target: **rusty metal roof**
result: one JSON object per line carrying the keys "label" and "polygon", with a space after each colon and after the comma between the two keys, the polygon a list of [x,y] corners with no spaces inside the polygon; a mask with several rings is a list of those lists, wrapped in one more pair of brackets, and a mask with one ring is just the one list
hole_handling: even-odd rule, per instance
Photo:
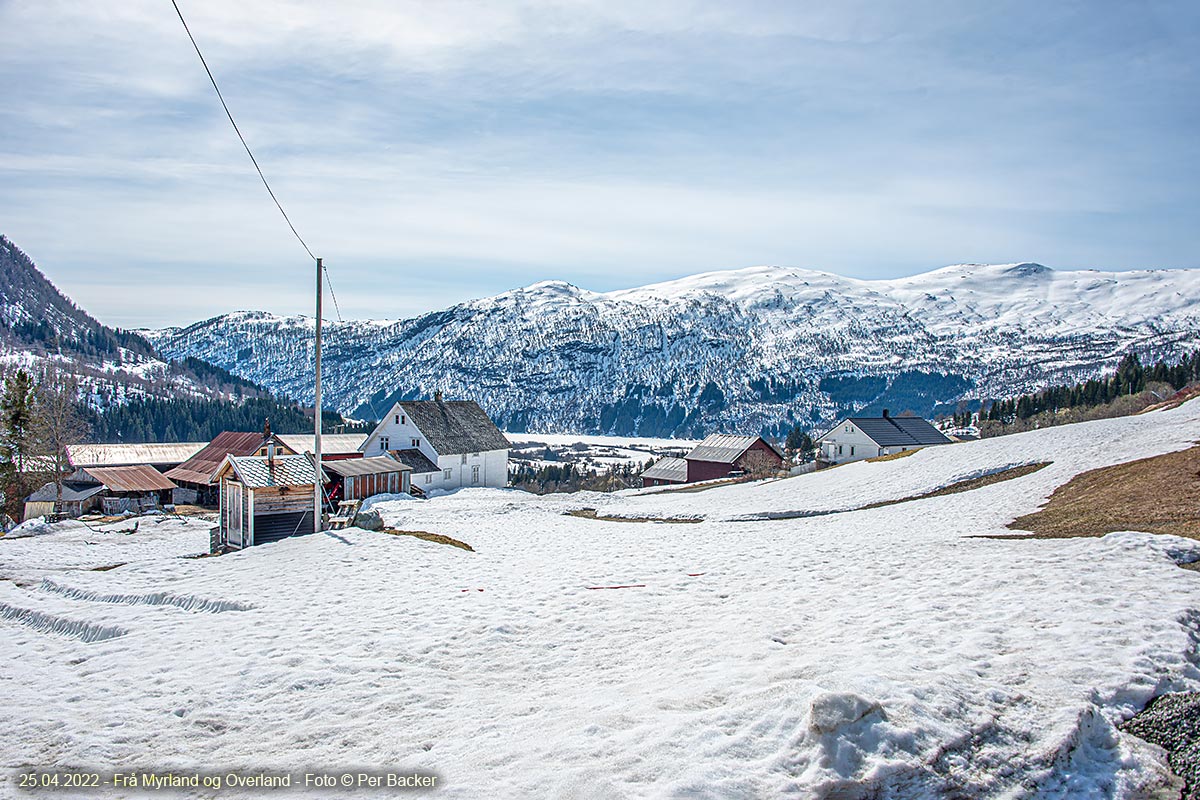
{"label": "rusty metal roof", "polygon": [[265,444],[262,432],[227,432],[220,433],[206,446],[186,461],[165,474],[174,480],[197,484],[208,485],[216,482],[215,473],[228,455],[243,456],[252,455]]}
{"label": "rusty metal roof", "polygon": [[137,465],[136,466],[94,467],[84,470],[85,473],[110,490],[116,492],[136,492],[166,490],[177,488],[176,484],[150,465]]}
{"label": "rusty metal roof", "polygon": [[344,477],[375,474],[384,474],[396,472],[412,471],[412,467],[385,455],[377,457],[328,461],[323,461],[323,469],[327,472],[332,472]]}

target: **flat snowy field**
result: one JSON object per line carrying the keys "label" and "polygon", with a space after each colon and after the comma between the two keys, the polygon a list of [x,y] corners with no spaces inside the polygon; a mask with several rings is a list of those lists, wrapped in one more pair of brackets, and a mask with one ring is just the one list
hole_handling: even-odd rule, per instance
{"label": "flat snowy field", "polygon": [[[1013,517],[1035,510],[1054,488],[1084,470],[1185,448],[1200,439],[1200,401],[1174,410],[925,450],[905,459],[858,464],[784,480],[681,493],[580,494],[539,497],[503,490],[464,490],[427,501],[389,500],[377,505],[392,526],[450,535],[473,545],[475,553],[410,537],[354,530],[298,538],[218,558],[185,559],[206,545],[206,525],[142,520],[137,533],[58,532],[0,543],[0,710],[5,772],[21,767],[331,770],[364,766],[437,771],[442,797],[577,797],[1136,797],[1167,781],[1163,753],[1114,729],[1161,691],[1200,688],[1200,577],[1174,562],[1200,558],[1200,542],[1129,532],[1090,540],[997,540]],[[968,492],[869,510],[845,511],[874,501],[903,498],[1006,467],[1052,460],[1042,471]],[[586,505],[607,516],[704,518],[700,524],[601,521],[563,515]],[[756,519],[756,514],[845,510],[805,519]],[[0,795],[26,797],[6,773]],[[202,796],[271,796],[249,789]]]}

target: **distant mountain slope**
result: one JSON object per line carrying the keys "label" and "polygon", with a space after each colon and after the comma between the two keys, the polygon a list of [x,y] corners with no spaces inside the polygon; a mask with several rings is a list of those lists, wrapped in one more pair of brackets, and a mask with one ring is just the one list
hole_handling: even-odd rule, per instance
{"label": "distant mountain slope", "polygon": [[99,410],[138,397],[176,398],[181,397],[212,398],[265,395],[265,390],[250,381],[233,375],[220,368],[186,357],[171,363],[161,356],[149,341],[137,333],[106,327],[74,304],[45,277],[27,255],[9,239],[0,234],[0,374],[22,366],[36,370],[48,365],[77,376],[88,404]]}
{"label": "distant mountain slope", "polygon": [[[1200,270],[1057,272],[1038,264],[1007,265],[959,265],[900,280],[862,281],[820,272],[774,267],[708,273],[635,289],[600,294],[552,280],[407,320],[328,323],[325,350],[325,401],[354,416],[379,417],[396,398],[426,396],[440,388],[449,397],[475,398],[508,429],[696,437],[710,430],[779,431],[797,422],[823,425],[845,410],[931,412],[935,406],[972,398],[1009,396],[1057,381],[1097,373],[1131,349],[1153,358],[1200,345]],[[312,399],[312,320],[238,311],[183,328],[146,333],[172,358],[192,354],[307,403]]]}

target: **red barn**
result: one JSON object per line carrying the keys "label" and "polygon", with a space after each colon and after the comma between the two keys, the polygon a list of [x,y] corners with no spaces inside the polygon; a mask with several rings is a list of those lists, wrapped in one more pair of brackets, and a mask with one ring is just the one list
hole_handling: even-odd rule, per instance
{"label": "red barn", "polygon": [[774,472],[782,468],[785,459],[778,449],[761,437],[712,434],[706,438],[682,459],[664,459],[642,473],[643,487],[713,480],[727,477],[734,473],[758,474]]}

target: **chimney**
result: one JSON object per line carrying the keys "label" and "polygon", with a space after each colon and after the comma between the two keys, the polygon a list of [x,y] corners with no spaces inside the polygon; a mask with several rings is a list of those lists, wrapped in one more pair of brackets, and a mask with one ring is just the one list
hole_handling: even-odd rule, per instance
{"label": "chimney", "polygon": [[269,418],[264,418],[264,424],[263,435],[265,439],[270,438],[271,434],[270,426],[269,422]]}
{"label": "chimney", "polygon": [[882,417],[885,419],[889,418],[889,410],[885,408],[882,412]]}
{"label": "chimney", "polygon": [[435,402],[439,403],[439,404],[443,402],[443,395],[441,390],[436,390],[434,394],[434,398]]}
{"label": "chimney", "polygon": [[267,455],[268,465],[272,467],[274,466],[276,448],[274,442],[269,442],[267,446]]}

